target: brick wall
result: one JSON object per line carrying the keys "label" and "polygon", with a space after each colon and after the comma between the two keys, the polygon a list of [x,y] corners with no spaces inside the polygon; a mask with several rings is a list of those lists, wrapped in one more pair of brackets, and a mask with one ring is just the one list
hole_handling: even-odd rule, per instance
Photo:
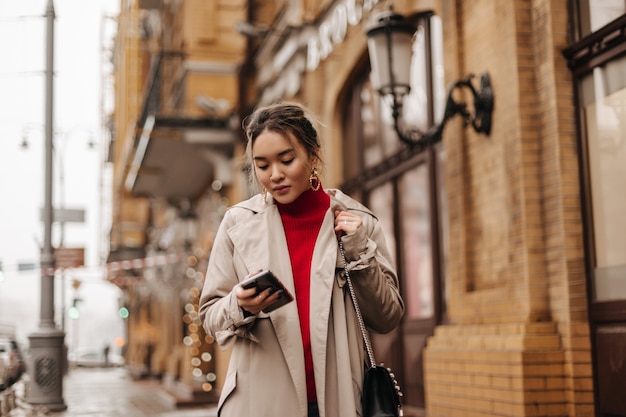
{"label": "brick wall", "polygon": [[582,241],[582,227],[572,78],[560,51],[567,43],[568,18],[567,1],[533,0],[467,0],[440,2],[444,29],[445,71],[447,80],[459,79],[466,74],[489,71],[495,95],[494,123],[491,136],[487,138],[462,128],[458,122],[448,123],[444,137],[450,232],[448,253],[449,325],[440,326],[429,340],[425,354],[427,416],[592,416],[594,412],[592,372]]}
{"label": "brick wall", "polygon": [[565,386],[566,382],[564,353],[561,348],[560,339],[554,323],[536,323],[515,325],[451,325],[438,327],[435,336],[430,339],[425,355],[425,371],[428,376],[426,388],[429,416],[566,416]]}

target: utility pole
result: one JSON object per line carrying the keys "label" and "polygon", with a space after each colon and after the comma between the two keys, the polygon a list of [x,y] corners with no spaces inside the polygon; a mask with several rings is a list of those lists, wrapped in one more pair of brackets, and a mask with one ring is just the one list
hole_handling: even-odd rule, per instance
{"label": "utility pole", "polygon": [[55,14],[53,0],[48,0],[45,15],[47,24],[46,37],[45,128],[45,191],[43,218],[44,226],[44,240],[41,255],[41,275],[40,316],[38,328],[35,332],[29,335],[31,382],[27,391],[27,400],[30,404],[43,406],[52,411],[61,411],[67,409],[63,396],[63,377],[67,359],[64,355],[64,341],[65,333],[56,327],[54,317],[54,278],[55,260],[52,239],[53,208],[52,201],[53,169],[53,106],[54,56],[54,26]]}

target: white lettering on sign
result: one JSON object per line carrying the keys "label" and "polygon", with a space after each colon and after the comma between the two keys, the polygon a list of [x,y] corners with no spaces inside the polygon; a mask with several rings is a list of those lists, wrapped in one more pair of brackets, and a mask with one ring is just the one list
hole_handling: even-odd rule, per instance
{"label": "white lettering on sign", "polygon": [[329,56],[333,49],[333,44],[331,40],[331,22],[326,21],[321,24],[318,32],[320,41],[320,56],[322,60],[326,59]]}
{"label": "white lettering on sign", "polygon": [[319,39],[316,37],[311,37],[307,43],[307,63],[306,67],[308,71],[313,71],[318,67],[321,60],[320,56]]}
{"label": "white lettering on sign", "polygon": [[307,71],[313,71],[318,68],[320,62],[328,57],[332,52],[335,45],[344,41],[349,26],[355,26],[361,22],[363,15],[363,11],[371,11],[380,0],[361,0],[358,5],[358,0],[345,0],[338,4],[321,24],[318,29],[307,42],[307,63],[306,67]]}
{"label": "white lettering on sign", "polygon": [[345,4],[339,4],[335,10],[331,17],[330,23],[331,31],[331,38],[333,42],[337,44],[343,42],[347,33],[348,23],[346,8]]}
{"label": "white lettering on sign", "polygon": [[355,0],[349,0],[345,2],[347,14],[347,20],[348,24],[352,26],[357,25],[361,21],[362,15],[362,8],[356,6]]}

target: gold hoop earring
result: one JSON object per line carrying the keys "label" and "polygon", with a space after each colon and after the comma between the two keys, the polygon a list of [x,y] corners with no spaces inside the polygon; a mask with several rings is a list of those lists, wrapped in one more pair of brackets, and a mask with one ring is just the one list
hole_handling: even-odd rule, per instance
{"label": "gold hoop earring", "polygon": [[314,191],[318,191],[321,185],[321,182],[318,175],[316,168],[313,168],[309,179],[311,189]]}
{"label": "gold hoop earring", "polygon": [[266,188],[264,187],[263,187],[261,192],[263,201],[265,203],[267,203],[267,192],[268,192]]}

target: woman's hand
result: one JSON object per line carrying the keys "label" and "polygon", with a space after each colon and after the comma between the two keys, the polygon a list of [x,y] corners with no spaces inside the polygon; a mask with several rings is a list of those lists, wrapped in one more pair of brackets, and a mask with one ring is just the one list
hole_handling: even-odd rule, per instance
{"label": "woman's hand", "polygon": [[362,221],[360,217],[346,211],[335,211],[335,232],[340,236],[342,232],[346,234],[352,234],[362,225]]}
{"label": "woman's hand", "polygon": [[[247,312],[255,315],[276,301],[280,295],[278,292],[274,293],[271,293],[272,289],[268,288],[260,293],[256,294],[256,288],[245,289],[239,285],[237,285],[234,290],[237,301],[240,308]],[[248,275],[248,277],[256,273],[255,272]]]}

